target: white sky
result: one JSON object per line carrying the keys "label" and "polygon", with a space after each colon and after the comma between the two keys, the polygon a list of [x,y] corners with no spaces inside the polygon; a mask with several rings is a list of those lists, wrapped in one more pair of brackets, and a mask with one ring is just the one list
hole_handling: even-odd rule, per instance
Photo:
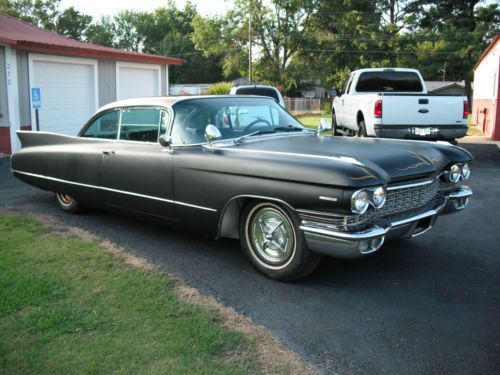
{"label": "white sky", "polygon": [[[96,19],[103,15],[113,15],[121,10],[132,9],[146,11],[151,11],[159,7],[168,5],[166,0],[61,0],[60,7],[63,10],[71,6],[80,11],[91,16]],[[198,11],[203,15],[220,15],[225,13],[227,8],[232,5],[233,1],[229,0],[193,0],[192,3],[196,5]],[[185,4],[186,0],[174,0],[179,8],[183,8]]]}

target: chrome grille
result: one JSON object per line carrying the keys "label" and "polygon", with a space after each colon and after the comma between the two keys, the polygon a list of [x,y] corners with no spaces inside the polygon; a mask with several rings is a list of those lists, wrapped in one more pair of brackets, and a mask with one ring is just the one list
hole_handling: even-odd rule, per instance
{"label": "chrome grille", "polygon": [[389,186],[385,205],[380,209],[376,210],[372,209],[368,210],[364,215],[366,220],[371,220],[376,217],[381,217],[388,216],[402,212],[413,210],[426,205],[430,202],[435,199],[438,194],[440,184],[438,179],[433,179],[431,182],[424,185],[397,188],[397,186]]}

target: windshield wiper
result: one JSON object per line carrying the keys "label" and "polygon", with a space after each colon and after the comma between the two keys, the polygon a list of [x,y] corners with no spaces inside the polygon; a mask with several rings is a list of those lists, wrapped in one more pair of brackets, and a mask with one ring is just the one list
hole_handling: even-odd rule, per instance
{"label": "windshield wiper", "polygon": [[244,135],[237,138],[233,139],[233,143],[237,144],[238,143],[242,143],[244,139],[248,138],[249,137],[261,134],[268,134],[276,132],[273,130],[257,130],[257,131],[247,134]]}
{"label": "windshield wiper", "polygon": [[289,124],[291,125],[285,126],[274,127],[274,130],[277,131],[300,131],[305,130],[304,128],[296,126]]}

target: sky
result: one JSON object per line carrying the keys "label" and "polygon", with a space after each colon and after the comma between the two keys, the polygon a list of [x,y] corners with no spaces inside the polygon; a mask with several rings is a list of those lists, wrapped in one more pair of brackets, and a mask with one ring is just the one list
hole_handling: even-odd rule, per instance
{"label": "sky", "polygon": [[[104,15],[113,15],[121,10],[128,9],[132,9],[146,11],[150,11],[167,4],[167,0],[61,0],[60,7],[63,10],[73,5],[75,9],[91,16],[95,19],[97,19]],[[223,0],[192,0],[192,3],[196,5],[198,11],[203,15],[209,15],[224,14],[226,10],[234,2]],[[179,8],[183,8],[185,4],[186,0],[174,0]]]}

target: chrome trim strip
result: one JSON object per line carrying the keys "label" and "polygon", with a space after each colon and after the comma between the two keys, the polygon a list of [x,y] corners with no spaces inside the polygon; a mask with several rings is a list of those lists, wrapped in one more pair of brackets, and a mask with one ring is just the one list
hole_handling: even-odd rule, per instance
{"label": "chrome trim strip", "polygon": [[218,212],[214,209],[196,205],[168,199],[152,196],[137,193],[115,189],[106,187],[98,186],[76,182],[52,177],[43,175],[20,171],[11,169],[12,173],[17,173],[33,177],[41,178],[57,182],[60,182],[74,185],[102,190],[124,194],[138,197],[160,201],[168,203],[180,205],[188,207],[195,208],[212,212]]}
{"label": "chrome trim strip", "polygon": [[426,181],[421,182],[417,183],[409,184],[395,186],[391,186],[387,187],[387,191],[394,190],[402,189],[406,188],[417,187],[426,185],[434,183],[433,182],[433,180],[428,180]]}
{"label": "chrome trim strip", "polygon": [[351,157],[339,156],[341,157],[307,154],[293,153],[273,151],[257,150],[250,149],[232,148],[215,148],[219,150],[238,152],[256,153],[272,155],[291,156],[293,157],[310,158],[329,160],[332,160],[346,163],[361,166],[365,166],[361,162]]}
{"label": "chrome trim strip", "polygon": [[360,240],[369,239],[380,236],[384,235],[391,229],[390,227],[384,228],[377,226],[375,226],[366,230],[352,233],[327,230],[319,228],[309,227],[301,225],[300,229],[306,232],[312,233],[329,236],[346,240]]}
{"label": "chrome trim strip", "polygon": [[322,200],[336,202],[339,200],[335,197],[319,196],[319,199]]}
{"label": "chrome trim strip", "polygon": [[415,221],[417,221],[424,218],[438,214],[439,210],[447,203],[443,203],[443,204],[437,207],[436,208],[425,212],[406,219],[401,220],[397,221],[391,223],[391,227],[397,227]]}

